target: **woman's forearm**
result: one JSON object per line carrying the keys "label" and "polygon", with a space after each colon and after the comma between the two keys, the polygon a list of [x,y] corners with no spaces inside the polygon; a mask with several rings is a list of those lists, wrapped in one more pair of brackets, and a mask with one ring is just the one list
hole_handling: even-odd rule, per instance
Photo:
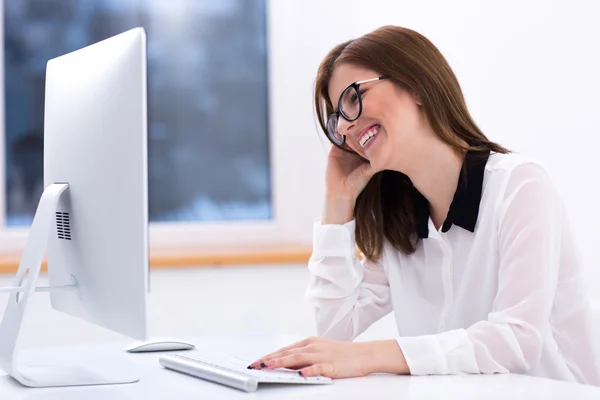
{"label": "woman's forearm", "polygon": [[344,224],[350,221],[354,218],[353,214],[354,210],[355,200],[351,198],[332,196],[326,196],[322,219],[322,224]]}
{"label": "woman's forearm", "polygon": [[403,374],[411,374],[402,351],[399,346],[396,340],[392,339],[390,340],[384,340],[368,342],[371,348],[365,362],[368,373],[380,373]]}

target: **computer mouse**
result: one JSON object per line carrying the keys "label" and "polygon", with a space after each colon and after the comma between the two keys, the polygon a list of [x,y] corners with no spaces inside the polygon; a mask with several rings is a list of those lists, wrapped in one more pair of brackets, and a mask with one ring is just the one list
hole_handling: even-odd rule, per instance
{"label": "computer mouse", "polygon": [[145,352],[177,351],[189,350],[195,348],[194,344],[179,339],[169,338],[163,338],[159,339],[153,339],[145,341],[138,341],[133,343],[125,349],[128,352],[134,353]]}

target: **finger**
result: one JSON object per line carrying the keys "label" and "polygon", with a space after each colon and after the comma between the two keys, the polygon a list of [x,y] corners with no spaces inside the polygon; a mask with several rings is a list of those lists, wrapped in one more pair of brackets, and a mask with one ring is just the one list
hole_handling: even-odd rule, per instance
{"label": "finger", "polygon": [[330,151],[329,155],[336,158],[341,157],[339,158],[352,157],[356,157],[363,158],[359,155],[347,145],[344,147],[347,149],[344,149],[334,145],[332,145]]}
{"label": "finger", "polygon": [[330,154],[334,156],[341,156],[346,152],[337,146],[333,145],[332,145],[330,149]]}
{"label": "finger", "polygon": [[295,354],[302,353],[314,353],[316,350],[314,346],[312,345],[306,345],[306,346],[284,350],[280,351],[280,352],[269,355],[261,359],[262,363],[276,358],[279,358]]}
{"label": "finger", "polygon": [[266,369],[287,368],[292,369],[305,368],[309,366],[317,363],[318,358],[315,354],[311,353],[298,353],[276,358],[264,362]]}
{"label": "finger", "polygon": [[267,362],[276,358],[279,358],[293,354],[304,352],[305,346],[300,348],[295,348],[287,350],[283,350],[276,353],[271,354],[261,358],[248,366],[251,368],[266,368],[266,364]]}
{"label": "finger", "polygon": [[298,348],[300,348],[305,346],[310,343],[311,338],[305,338],[305,339],[284,347],[280,349],[273,353],[271,354],[276,354],[293,349]]}
{"label": "finger", "polygon": [[313,339],[307,338],[292,344],[288,346],[282,348],[259,359],[252,363],[249,367],[254,368],[258,368],[260,367],[265,368],[260,364],[275,357],[281,356],[284,352],[305,347]]}
{"label": "finger", "polygon": [[316,364],[305,367],[298,370],[299,375],[306,377],[312,377],[320,375],[332,378],[335,377],[333,365],[331,364],[319,363],[321,364]]}
{"label": "finger", "polygon": [[[267,368],[271,365],[270,361],[291,356],[298,354],[318,353],[319,349],[318,347],[312,344],[299,348],[296,348],[283,351],[282,352],[264,357],[248,366],[249,369],[260,369]],[[306,365],[297,365],[298,368],[304,367]]]}

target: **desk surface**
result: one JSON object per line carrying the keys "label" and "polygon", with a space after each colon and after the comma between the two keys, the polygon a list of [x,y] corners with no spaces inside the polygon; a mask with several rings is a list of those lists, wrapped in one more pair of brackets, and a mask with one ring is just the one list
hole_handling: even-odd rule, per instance
{"label": "desk surface", "polygon": [[[26,388],[0,371],[0,399],[23,400],[67,400],[84,398],[88,400],[157,399],[248,399],[252,398],[271,399],[413,399],[445,398],[460,399],[556,399],[571,398],[580,400],[591,399],[600,399],[600,388],[520,375],[466,376],[438,376],[416,377],[379,374],[359,378],[335,380],[332,385],[285,385],[259,386],[258,392],[246,393],[165,369],[158,364],[159,353],[143,353],[133,354],[125,353],[123,349],[128,342],[81,346],[66,349],[57,347],[41,349],[34,353],[43,357],[58,358],[67,355],[77,355],[78,359],[92,361],[101,355],[112,352],[117,353],[140,367],[141,379],[138,383],[119,385],[36,389]],[[241,336],[192,338],[197,350],[215,351],[221,349],[228,354],[234,354],[245,357],[256,358],[295,341],[300,338],[283,335],[275,335],[271,337],[245,335]]]}

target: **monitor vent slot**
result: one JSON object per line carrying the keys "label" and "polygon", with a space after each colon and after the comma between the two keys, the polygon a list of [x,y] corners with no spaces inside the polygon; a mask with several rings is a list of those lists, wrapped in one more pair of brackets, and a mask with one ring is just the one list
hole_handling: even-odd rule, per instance
{"label": "monitor vent slot", "polygon": [[59,239],[66,240],[71,240],[71,234],[69,212],[56,212],[56,218],[57,234]]}

